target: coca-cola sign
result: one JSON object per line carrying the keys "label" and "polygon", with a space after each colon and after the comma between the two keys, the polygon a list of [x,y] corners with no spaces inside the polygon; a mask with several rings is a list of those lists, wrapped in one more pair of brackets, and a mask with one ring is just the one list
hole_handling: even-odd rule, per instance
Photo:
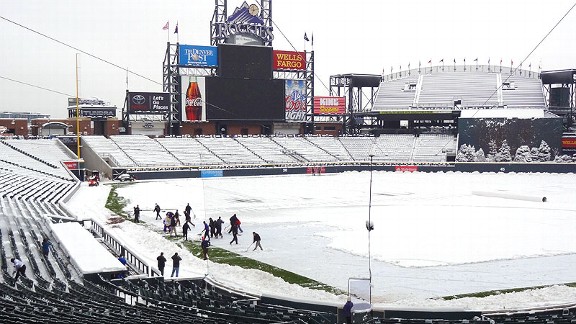
{"label": "coca-cola sign", "polygon": [[285,109],[286,113],[285,117],[287,121],[306,121],[306,86],[304,80],[286,80],[285,85]]}
{"label": "coca-cola sign", "polygon": [[181,99],[183,104],[182,111],[182,121],[205,121],[205,103],[203,99],[205,89],[204,88],[204,78],[193,77],[189,77],[187,82],[182,78],[182,95]]}

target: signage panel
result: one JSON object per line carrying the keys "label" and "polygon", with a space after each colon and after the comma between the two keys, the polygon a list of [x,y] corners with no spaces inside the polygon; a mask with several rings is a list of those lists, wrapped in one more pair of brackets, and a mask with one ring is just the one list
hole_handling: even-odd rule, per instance
{"label": "signage panel", "polygon": [[169,111],[170,107],[170,95],[167,93],[145,92],[128,92],[128,110],[130,114],[165,114]]}
{"label": "signage panel", "polygon": [[285,51],[275,50],[273,52],[273,70],[297,70],[302,71],[306,70],[306,56],[304,52]]}
{"label": "signage panel", "polygon": [[285,85],[285,99],[286,121],[305,121],[307,109],[306,104],[306,87],[305,80],[286,80]]}
{"label": "signage panel", "polygon": [[216,67],[218,64],[218,52],[217,47],[210,46],[188,45],[179,45],[179,65],[183,66],[204,67]]}
{"label": "signage panel", "polygon": [[341,115],[345,114],[345,110],[346,101],[345,97],[324,97],[314,96],[314,114],[321,115]]}

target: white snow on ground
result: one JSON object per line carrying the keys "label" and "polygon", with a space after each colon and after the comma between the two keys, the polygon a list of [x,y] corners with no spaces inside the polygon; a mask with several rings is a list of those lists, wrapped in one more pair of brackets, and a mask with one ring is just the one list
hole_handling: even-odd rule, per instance
{"label": "white snow on ground", "polygon": [[[480,310],[515,309],[576,302],[576,290],[560,284],[576,281],[576,243],[574,236],[576,229],[576,175],[570,174],[394,173],[390,172],[373,172],[371,219],[376,227],[370,236],[370,265],[373,277],[373,304],[389,307],[446,308]],[[368,214],[370,172],[347,172],[340,174],[195,179],[151,181],[121,186],[117,192],[128,200],[127,212],[138,203],[141,209],[141,225],[128,222],[110,226],[110,230],[132,249],[153,263],[161,250],[168,258],[176,251],[183,257],[179,277],[209,276],[230,286],[250,292],[279,295],[325,302],[343,302],[346,298],[292,285],[263,272],[203,261],[163,237],[161,220],[155,220],[154,203],[158,203],[164,212],[178,209],[181,215],[187,202],[193,207],[196,225],[189,237],[198,239],[203,220],[222,218],[227,223],[234,212],[242,222],[243,233],[237,245],[230,245],[231,236],[225,233],[223,239],[213,239],[212,244],[303,275],[347,291],[349,277],[368,277],[368,232],[365,227]],[[110,187],[103,185],[98,187],[82,187],[68,204],[80,218],[94,218],[104,223],[112,213],[103,207]],[[555,285],[546,288],[480,298],[465,298],[444,302],[440,296],[541,285]],[[252,230],[261,234],[264,251],[251,251]],[[165,272],[170,275],[171,267],[169,261]]]}

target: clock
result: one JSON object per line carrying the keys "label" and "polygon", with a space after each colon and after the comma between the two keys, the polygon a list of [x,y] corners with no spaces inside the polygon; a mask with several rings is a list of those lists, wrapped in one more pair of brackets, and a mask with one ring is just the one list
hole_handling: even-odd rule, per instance
{"label": "clock", "polygon": [[259,10],[258,6],[254,4],[251,4],[248,9],[249,13],[254,16],[256,16],[258,14]]}

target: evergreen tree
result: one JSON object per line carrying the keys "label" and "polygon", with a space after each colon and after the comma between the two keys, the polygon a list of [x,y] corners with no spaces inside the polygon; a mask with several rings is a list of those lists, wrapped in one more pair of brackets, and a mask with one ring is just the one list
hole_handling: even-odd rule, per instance
{"label": "evergreen tree", "polygon": [[498,152],[495,157],[495,161],[498,162],[509,162],[512,160],[511,155],[510,148],[506,140],[503,140],[502,144]]}
{"label": "evergreen tree", "polygon": [[456,161],[461,162],[472,162],[474,161],[475,153],[475,148],[472,146],[466,144],[462,144],[457,154]]}
{"label": "evergreen tree", "polygon": [[488,161],[494,162],[495,160],[496,155],[498,152],[498,150],[497,145],[495,140],[490,140],[489,144],[489,150],[488,155],[487,157]]}
{"label": "evergreen tree", "polygon": [[515,157],[514,158],[514,162],[530,162],[532,161],[530,148],[526,145],[521,145],[516,151]]}
{"label": "evergreen tree", "polygon": [[530,153],[532,161],[538,161],[539,159],[538,157],[539,151],[537,147],[532,147]]}
{"label": "evergreen tree", "polygon": [[546,162],[551,160],[551,149],[548,144],[544,141],[542,139],[540,146],[538,150],[538,160],[541,162]]}
{"label": "evergreen tree", "polygon": [[481,147],[475,154],[475,161],[478,162],[486,162],[486,159],[484,151],[483,151]]}

